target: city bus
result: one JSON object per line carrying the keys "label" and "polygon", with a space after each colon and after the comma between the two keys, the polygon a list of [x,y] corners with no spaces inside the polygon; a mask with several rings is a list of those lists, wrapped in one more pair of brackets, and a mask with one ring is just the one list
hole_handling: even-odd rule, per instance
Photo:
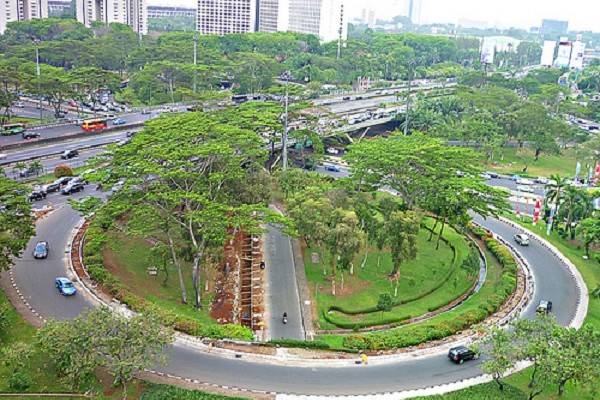
{"label": "city bus", "polygon": [[21,123],[16,123],[14,124],[7,124],[2,126],[0,132],[2,136],[8,136],[12,135],[21,134],[25,132],[25,124]]}
{"label": "city bus", "polygon": [[84,120],[81,126],[83,130],[87,132],[100,131],[106,129],[108,125],[107,120],[106,118],[97,118],[95,119],[90,119]]}

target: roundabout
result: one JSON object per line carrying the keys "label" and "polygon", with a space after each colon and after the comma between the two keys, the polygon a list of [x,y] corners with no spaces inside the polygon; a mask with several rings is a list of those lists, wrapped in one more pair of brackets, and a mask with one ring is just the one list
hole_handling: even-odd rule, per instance
{"label": "roundabout", "polygon": [[[205,387],[217,386],[242,392],[251,392],[292,396],[297,395],[319,395],[324,396],[394,394],[394,398],[440,393],[488,381],[489,377],[482,376],[479,360],[458,366],[448,361],[446,354],[449,345],[432,351],[394,356],[370,357],[368,365],[356,365],[355,359],[303,359],[286,350],[280,349],[276,356],[268,357],[211,348],[194,339],[179,337],[169,350],[169,361],[167,365],[155,368],[158,375],[168,376]],[[58,204],[55,211],[37,223],[37,236],[31,239],[23,257],[17,261],[10,274],[11,280],[29,306],[44,319],[69,319],[98,304],[96,299],[79,284],[80,294],[67,298],[57,295],[52,283],[55,276],[75,278],[69,267],[68,253],[75,231],[81,223],[79,215],[66,204]],[[566,326],[580,327],[587,311],[587,290],[577,270],[546,243],[535,237],[531,246],[518,249],[519,254],[529,264],[535,283],[533,296],[521,314],[526,318],[534,317],[536,304],[543,299],[552,299],[554,306],[553,312],[559,324]],[[494,219],[482,220],[476,217],[475,221],[496,234],[506,242],[511,243],[513,235],[522,231],[509,223]],[[30,254],[37,241],[50,237],[54,250],[44,264],[35,263]]]}

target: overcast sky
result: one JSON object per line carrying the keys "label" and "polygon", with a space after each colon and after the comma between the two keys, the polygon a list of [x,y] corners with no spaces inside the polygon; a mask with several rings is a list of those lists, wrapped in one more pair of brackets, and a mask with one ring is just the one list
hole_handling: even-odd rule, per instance
{"label": "overcast sky", "polygon": [[[447,22],[456,23],[461,19],[465,19],[485,22],[492,26],[506,27],[511,26],[526,28],[534,26],[539,26],[543,18],[560,19],[569,20],[571,29],[600,31],[600,0],[414,0],[422,2],[421,17],[421,22],[425,23],[434,22]],[[359,16],[364,8],[374,9],[378,18],[386,18],[405,13],[407,0],[346,0],[350,16]],[[193,7],[197,4],[197,0],[148,0],[149,4],[158,5],[179,5]]]}

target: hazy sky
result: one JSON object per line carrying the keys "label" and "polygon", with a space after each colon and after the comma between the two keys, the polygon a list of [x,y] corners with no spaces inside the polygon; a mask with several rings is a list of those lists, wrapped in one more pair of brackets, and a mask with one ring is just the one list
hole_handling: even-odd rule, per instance
{"label": "hazy sky", "polygon": [[[528,28],[532,26],[539,26],[542,18],[563,19],[570,21],[570,29],[600,31],[600,0],[414,0],[422,2],[421,17],[421,22],[447,22],[456,23],[460,19],[465,19],[485,22],[492,26],[508,27],[513,26]],[[360,15],[364,8],[374,9],[378,18],[388,18],[392,16],[405,13],[407,0],[346,0],[351,17]],[[148,0],[149,4],[162,5],[181,5],[193,7],[197,4],[196,0]]]}

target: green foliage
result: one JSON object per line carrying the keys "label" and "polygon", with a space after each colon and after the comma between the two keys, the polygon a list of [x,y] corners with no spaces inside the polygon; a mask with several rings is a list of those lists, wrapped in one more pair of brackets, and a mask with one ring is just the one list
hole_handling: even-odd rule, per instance
{"label": "green foliage", "polygon": [[34,222],[31,213],[31,206],[26,196],[26,187],[0,174],[0,271],[8,269],[12,264],[13,257],[18,257],[26,247],[30,237],[34,235]]}
{"label": "green foliage", "polygon": [[288,339],[276,339],[270,341],[269,344],[275,346],[311,349],[326,350],[330,349],[329,344],[318,340],[312,341],[308,341]]}
{"label": "green foliage", "polygon": [[27,390],[32,384],[32,380],[30,376],[24,371],[15,371],[8,379],[8,387],[13,390],[18,392],[22,392]]}
{"label": "green foliage", "polygon": [[88,216],[95,212],[102,204],[102,201],[99,197],[89,196],[84,198],[76,200],[74,199],[69,199],[69,203],[73,209],[80,212],[84,216]]}
{"label": "green foliage", "polygon": [[10,305],[7,303],[2,302],[1,304],[0,302],[0,332],[3,332],[5,328],[9,325],[10,321],[9,320],[9,316],[11,309],[10,310]]}
{"label": "green foliage", "polygon": [[144,391],[140,397],[140,400],[242,400],[244,398],[224,396],[193,390],[188,390],[174,386],[160,385],[154,385],[154,384]]}
{"label": "green foliage", "polygon": [[57,178],[73,176],[74,175],[73,170],[70,166],[66,165],[60,165],[56,167],[55,166],[54,173],[53,171],[55,177]]}
{"label": "green foliage", "polygon": [[515,260],[506,248],[493,239],[489,238],[485,242],[490,251],[497,257],[502,266],[501,276],[494,288],[494,294],[482,300],[478,308],[472,308],[467,311],[455,310],[451,319],[433,320],[407,327],[391,329],[386,331],[364,334],[348,335],[343,337],[343,347],[352,350],[375,350],[399,348],[413,346],[432,340],[438,340],[469,328],[478,323],[497,310],[516,289],[516,273],[517,265]]}
{"label": "green foliage", "polygon": [[378,310],[383,312],[387,311],[391,311],[393,304],[392,298],[390,294],[388,293],[383,293],[379,295],[377,306]]}

